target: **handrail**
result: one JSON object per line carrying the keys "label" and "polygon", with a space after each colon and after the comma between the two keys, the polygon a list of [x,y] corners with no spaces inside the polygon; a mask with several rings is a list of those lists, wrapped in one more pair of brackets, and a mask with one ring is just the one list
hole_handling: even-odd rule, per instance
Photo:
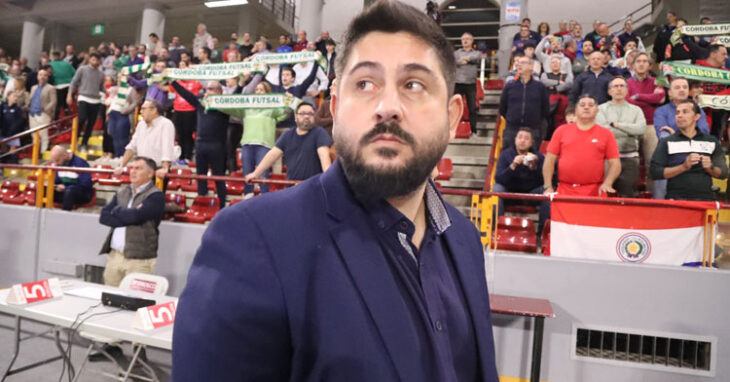
{"label": "handrail", "polygon": [[[503,199],[545,201],[550,200],[570,202],[635,206],[664,207],[670,206],[676,208],[683,208],[697,210],[705,210],[708,203],[716,204],[721,209],[730,209],[730,203],[717,203],[713,201],[695,201],[661,200],[634,198],[625,198],[611,197],[607,198],[580,196],[569,196],[520,193],[482,191],[471,189],[447,188],[441,188],[440,192],[445,195],[466,196],[472,196],[476,195],[484,197],[496,196]],[[114,174],[114,170],[91,167],[78,167],[8,164],[0,164],[0,168],[9,168],[29,170],[42,170],[65,171],[84,173],[93,173]],[[216,181],[230,181],[247,183],[243,177],[229,176],[182,174],[167,173],[166,178],[193,179],[198,179]],[[303,181],[255,178],[250,183],[256,183],[291,186],[297,185]]]}
{"label": "handrail", "polygon": [[641,11],[647,7],[652,7],[653,3],[649,2],[639,8],[620,18],[608,25],[609,30],[612,30],[613,27],[623,22],[628,19],[630,19],[634,22],[641,20],[653,14],[653,9],[650,10],[649,13],[635,19],[634,20],[633,15]]}
{"label": "handrail", "polygon": [[491,190],[492,182],[494,175],[497,160],[501,151],[501,137],[503,133],[503,123],[506,128],[506,121],[498,113],[496,117],[495,127],[495,131],[493,136],[492,149],[489,160],[484,184],[483,189],[488,191]]}
{"label": "handrail", "polygon": [[47,129],[66,122],[71,121],[76,118],[77,114],[72,114],[70,115],[37,127],[32,129],[28,130],[22,132],[6,138],[0,139],[0,144],[6,143],[15,139],[21,138],[25,136],[30,135],[36,132]]}
{"label": "handrail", "polygon": [[[210,175],[176,174],[169,172],[164,179],[171,179],[175,178],[184,179],[196,179],[216,181],[228,181],[255,184],[255,183],[276,185],[289,186],[295,186],[302,181],[290,180],[256,178],[247,183],[243,177],[230,176]],[[65,171],[84,173],[115,174],[113,169],[107,169],[91,167],[75,167],[57,166],[35,165],[7,164],[0,164],[0,169],[5,168],[28,170],[38,171],[39,170]]]}

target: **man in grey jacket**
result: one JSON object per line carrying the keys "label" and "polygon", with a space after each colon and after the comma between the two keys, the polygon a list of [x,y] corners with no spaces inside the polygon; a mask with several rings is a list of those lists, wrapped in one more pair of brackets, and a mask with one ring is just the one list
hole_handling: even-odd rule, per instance
{"label": "man in grey jacket", "polygon": [[112,200],[102,209],[99,220],[101,224],[111,227],[110,231],[100,253],[109,255],[104,273],[104,280],[107,285],[118,286],[123,278],[129,273],[137,272],[144,273],[154,273],[156,263],[159,233],[158,228],[164,214],[164,194],[155,186],[154,181],[156,166],[154,160],[144,157],[136,157],[130,167],[130,184],[122,186]]}
{"label": "man in grey jacket", "polygon": [[608,92],[612,100],[599,105],[596,123],[610,130],[615,136],[620,154],[621,172],[614,182],[613,186],[620,197],[634,197],[636,193],[636,183],[639,178],[639,141],[643,136],[646,130],[646,120],[641,108],[626,101],[628,90],[627,81],[622,77],[616,76],[609,82]]}
{"label": "man in grey jacket", "polygon": [[81,67],[77,70],[71,82],[66,102],[70,105],[73,101],[73,93],[78,90],[78,134],[80,135],[83,127],[83,140],[81,143],[81,149],[85,151],[100,109],[103,103],[102,96],[105,92],[104,85],[104,73],[100,70],[101,59],[98,53],[93,53],[89,55],[89,64]]}
{"label": "man in grey jacket", "polygon": [[472,136],[476,136],[476,114],[477,110],[476,99],[476,80],[478,71],[477,66],[480,62],[482,55],[480,52],[473,49],[473,36],[467,32],[461,36],[462,47],[453,53],[456,60],[455,85],[455,93],[464,95],[469,112],[469,120],[471,127]]}

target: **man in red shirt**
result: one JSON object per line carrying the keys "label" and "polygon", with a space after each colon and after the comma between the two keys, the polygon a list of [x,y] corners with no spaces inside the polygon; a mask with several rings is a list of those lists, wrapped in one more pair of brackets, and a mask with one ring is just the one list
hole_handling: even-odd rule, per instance
{"label": "man in red shirt", "polygon": [[297,52],[306,50],[308,44],[306,31],[302,30],[299,30],[297,34],[297,42],[295,43],[293,47],[293,51]]}
{"label": "man in red shirt", "polygon": [[[728,56],[726,46],[714,44],[709,47],[709,56],[704,60],[697,60],[695,64],[718,69],[729,70],[724,66]],[[710,132],[715,137],[720,138],[722,131],[722,126],[723,122],[727,117],[727,112],[723,110],[706,108],[705,111],[711,126]],[[703,82],[703,94],[730,94],[730,86],[724,84],[709,82]]]}
{"label": "man in red shirt", "polygon": [[[576,106],[576,122],[563,125],[555,131],[548,147],[543,168],[544,188],[544,194],[555,193],[552,181],[555,169],[555,163],[559,158],[559,181],[557,192],[561,195],[586,196],[604,196],[615,191],[612,186],[615,180],[621,172],[621,167],[617,142],[611,131],[595,123],[595,118],[598,112],[597,101],[591,96],[586,94],[579,97]],[[605,167],[604,160],[608,160],[608,170],[604,177]]]}

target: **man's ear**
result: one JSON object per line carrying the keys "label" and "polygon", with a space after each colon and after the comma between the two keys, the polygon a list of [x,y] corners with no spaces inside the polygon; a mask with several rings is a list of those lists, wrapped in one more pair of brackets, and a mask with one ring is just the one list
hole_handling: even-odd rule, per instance
{"label": "man's ear", "polygon": [[449,140],[452,141],[455,137],[455,135],[463,113],[463,100],[461,94],[455,94],[448,100],[448,108],[449,130]]}

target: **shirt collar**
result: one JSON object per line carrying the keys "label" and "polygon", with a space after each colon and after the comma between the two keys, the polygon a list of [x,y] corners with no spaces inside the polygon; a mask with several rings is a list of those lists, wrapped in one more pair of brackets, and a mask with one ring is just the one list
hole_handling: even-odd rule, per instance
{"label": "shirt collar", "polygon": [[148,188],[152,183],[151,179],[150,181],[149,181],[141,186],[136,190],[135,190],[134,186],[130,184],[131,186],[133,195],[136,195],[142,192]]}
{"label": "shirt collar", "polygon": [[[385,231],[395,229],[408,235],[412,235],[415,229],[412,222],[399,211],[385,200],[382,199],[374,202],[359,200],[365,208],[367,213],[375,223],[378,229]],[[450,218],[444,202],[434,183],[430,179],[426,185],[423,198],[425,203],[427,219],[428,225],[433,228],[435,234],[441,234],[447,230],[451,224]]]}

